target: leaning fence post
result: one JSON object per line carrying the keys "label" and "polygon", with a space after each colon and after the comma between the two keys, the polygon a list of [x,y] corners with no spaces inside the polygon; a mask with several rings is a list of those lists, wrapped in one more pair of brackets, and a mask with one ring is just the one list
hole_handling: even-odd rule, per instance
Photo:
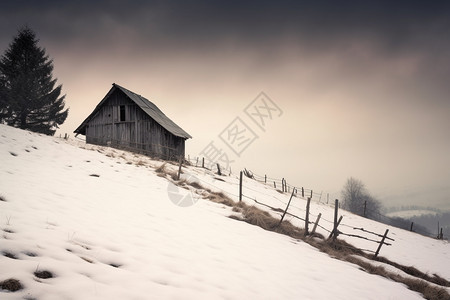
{"label": "leaning fence post", "polygon": [[239,200],[241,203],[242,199],[242,183],[243,173],[244,172],[240,171],[240,175],[239,188]]}
{"label": "leaning fence post", "polygon": [[316,220],[310,235],[314,235],[315,232],[321,217],[321,213],[319,213]]}
{"label": "leaning fence post", "polygon": [[304,234],[305,236],[309,234],[309,216],[310,204],[311,198],[308,197],[307,202],[306,208],[305,225],[305,230]]}
{"label": "leaning fence post", "polygon": [[338,222],[337,222],[335,231],[334,232],[333,238],[333,242],[335,241],[339,234],[338,227],[340,224],[342,220],[343,216],[341,215],[339,218]]}
{"label": "leaning fence post", "polygon": [[386,229],[385,233],[375,253],[374,257],[376,258],[378,255],[381,248],[384,243],[384,241],[389,231],[389,229]]}
{"label": "leaning fence post", "polygon": [[339,200],[337,199],[335,199],[335,203],[334,218],[334,223],[333,230],[332,230],[330,235],[329,238],[331,238],[332,237],[334,233],[337,228],[337,223],[338,219],[337,221],[338,211],[338,206]]}
{"label": "leaning fence post", "polygon": [[292,193],[286,208],[283,214],[279,223],[280,226],[287,212],[291,202],[293,195],[293,193]]}

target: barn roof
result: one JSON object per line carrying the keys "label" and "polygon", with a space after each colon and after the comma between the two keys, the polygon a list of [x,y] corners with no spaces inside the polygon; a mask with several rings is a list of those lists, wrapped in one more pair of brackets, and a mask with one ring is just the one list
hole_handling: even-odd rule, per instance
{"label": "barn roof", "polygon": [[94,110],[83,122],[74,132],[78,134],[85,134],[85,128],[90,120],[97,112],[112,93],[117,89],[121,90],[125,95],[137,105],[149,116],[164,128],[171,133],[176,136],[184,138],[193,138],[189,134],[176,124],[163,113],[157,106],[147,99],[117,84],[113,83],[113,86],[107,94],[97,106]]}

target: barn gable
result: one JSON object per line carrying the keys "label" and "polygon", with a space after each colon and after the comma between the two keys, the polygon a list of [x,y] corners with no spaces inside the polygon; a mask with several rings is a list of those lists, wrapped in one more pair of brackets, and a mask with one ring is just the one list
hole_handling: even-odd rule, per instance
{"label": "barn gable", "polygon": [[192,137],[185,131],[171,120],[155,105],[147,99],[131,91],[114,83],[113,86],[107,94],[100,102],[93,111],[74,132],[86,136],[86,142],[94,144],[105,145],[136,151],[169,159],[180,155],[184,156],[185,140]]}

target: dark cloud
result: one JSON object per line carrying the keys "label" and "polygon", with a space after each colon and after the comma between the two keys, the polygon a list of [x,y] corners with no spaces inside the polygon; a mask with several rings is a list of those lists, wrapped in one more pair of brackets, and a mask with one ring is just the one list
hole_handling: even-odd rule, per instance
{"label": "dark cloud", "polygon": [[305,47],[332,47],[335,43],[355,39],[374,39],[381,43],[388,52],[413,46],[426,47],[431,50],[440,51],[450,27],[450,3],[437,1],[426,3],[422,1],[71,1],[15,1],[2,4],[2,28],[6,29],[12,21],[30,22],[61,39],[78,38],[97,39],[101,40],[115,35],[115,27],[131,28],[143,40],[155,41],[163,43],[213,45],[227,39],[237,40],[241,43],[258,44],[272,44],[287,38],[303,43]]}

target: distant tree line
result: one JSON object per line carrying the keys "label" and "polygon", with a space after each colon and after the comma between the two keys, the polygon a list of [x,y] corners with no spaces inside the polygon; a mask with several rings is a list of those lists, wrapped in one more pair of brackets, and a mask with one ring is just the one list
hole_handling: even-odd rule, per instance
{"label": "distant tree line", "polygon": [[[376,221],[407,230],[411,230],[411,223],[414,222],[413,227],[413,231],[424,235],[436,237],[438,233],[438,228],[437,223],[440,222],[440,227],[443,227],[444,236],[445,238],[445,233],[450,234],[450,212],[433,214],[428,214],[409,218],[391,217],[387,216],[381,213],[387,210],[382,206],[381,202],[370,194],[361,180],[351,177],[346,182],[341,192],[342,200],[342,207],[347,210],[353,213]],[[432,211],[436,211],[436,209],[428,209]],[[421,207],[417,207],[417,209],[424,209]],[[414,208],[414,206],[409,206],[410,208]]]}

